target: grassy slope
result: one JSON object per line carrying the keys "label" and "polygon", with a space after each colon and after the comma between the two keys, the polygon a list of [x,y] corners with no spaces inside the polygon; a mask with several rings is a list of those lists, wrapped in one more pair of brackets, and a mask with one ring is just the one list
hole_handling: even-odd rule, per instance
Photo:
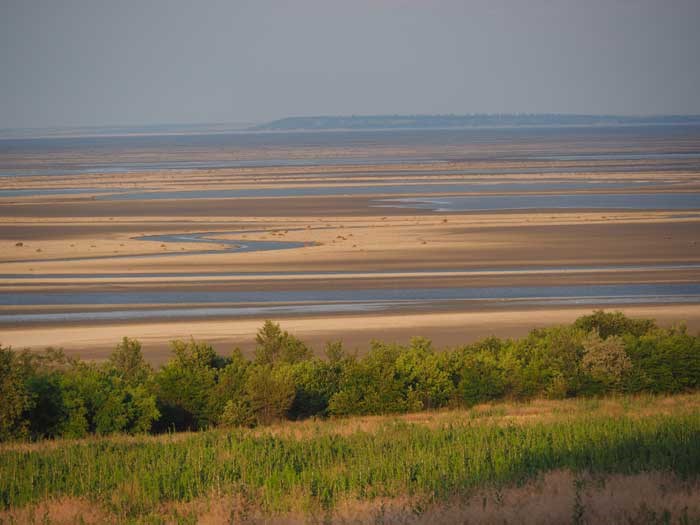
{"label": "grassy slope", "polygon": [[671,487],[676,479],[697,480],[700,470],[700,394],[669,397],[645,397],[599,400],[540,401],[524,404],[481,405],[470,410],[287,423],[253,430],[215,431],[154,437],[113,437],[0,446],[0,520],[16,517],[28,522],[40,503],[54,502],[48,517],[61,515],[55,502],[81,511],[88,522],[97,511],[100,521],[154,520],[199,515],[226,500],[226,517],[244,509],[252,515],[339,516],[349,508],[385,512],[385,501],[400,506],[415,520],[433,508],[464,502],[482,490],[496,490],[496,500],[503,504],[503,487],[515,487],[548,473],[559,473],[560,491],[575,486],[574,503],[581,505],[580,476],[639,476],[641,472],[674,476],[664,484]]}

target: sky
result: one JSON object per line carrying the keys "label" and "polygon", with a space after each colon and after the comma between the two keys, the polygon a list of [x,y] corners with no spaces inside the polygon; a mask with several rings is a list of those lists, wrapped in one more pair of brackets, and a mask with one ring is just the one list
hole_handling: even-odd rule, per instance
{"label": "sky", "polygon": [[289,116],[394,114],[499,113],[700,114],[700,0],[228,0],[0,0],[0,128],[226,122],[255,123]]}

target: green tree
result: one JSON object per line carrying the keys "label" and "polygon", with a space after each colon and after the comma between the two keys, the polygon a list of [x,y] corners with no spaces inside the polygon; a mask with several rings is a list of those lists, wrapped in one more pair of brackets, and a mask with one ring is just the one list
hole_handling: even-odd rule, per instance
{"label": "green tree", "polygon": [[409,404],[418,405],[418,400],[413,396],[409,396],[402,379],[397,373],[396,364],[397,359],[403,350],[399,345],[387,344],[377,341],[372,341],[370,351],[363,359],[347,361],[342,369],[338,390],[330,399],[328,409],[331,414],[338,415],[361,414],[373,414],[397,412],[404,412],[410,408]]}
{"label": "green tree", "polygon": [[160,417],[160,413],[157,407],[156,397],[143,385],[128,387],[126,395],[126,401],[128,409],[126,430],[133,434],[150,432],[154,424]]}
{"label": "green tree", "polygon": [[154,376],[155,391],[159,404],[158,408],[162,415],[158,423],[158,430],[173,428],[179,430],[193,430],[206,428],[215,423],[220,414],[220,405],[216,403],[214,393],[217,382],[217,367],[225,363],[214,351],[210,345],[192,340],[186,342],[180,341],[172,341],[173,358]]}
{"label": "green tree", "polygon": [[582,369],[590,375],[592,379],[602,385],[605,390],[618,390],[624,379],[632,367],[632,363],[625,350],[624,341],[618,336],[612,335],[603,340],[595,330],[588,334],[583,342],[584,354],[582,360]]}
{"label": "green tree", "polygon": [[325,362],[319,359],[312,359],[299,362],[290,366],[291,373],[295,388],[295,395],[292,405],[289,410],[289,416],[293,419],[298,419],[316,415],[326,415],[329,401],[332,395],[337,391],[339,378],[338,369],[338,363]]}
{"label": "green tree", "polygon": [[648,319],[632,319],[627,317],[621,312],[606,312],[602,310],[597,310],[592,314],[578,318],[574,323],[574,327],[579,329],[586,333],[590,333],[595,330],[602,339],[606,339],[610,336],[622,336],[627,334],[639,337],[656,328],[655,321]]}
{"label": "green tree", "polygon": [[32,404],[32,398],[27,386],[27,371],[21,358],[10,348],[4,348],[0,346],[0,441],[25,437],[28,435],[29,421],[25,418],[25,414]]}
{"label": "green tree", "polygon": [[282,330],[279,324],[267,320],[256,335],[256,340],[255,361],[259,364],[272,364],[280,362],[285,363],[295,363],[312,357],[312,352],[302,341]]}
{"label": "green tree", "polygon": [[258,422],[262,424],[267,424],[285,417],[292,405],[296,391],[290,367],[286,365],[273,366],[269,365],[255,365],[249,369],[246,382],[246,389],[247,399]]}
{"label": "green tree", "polygon": [[152,374],[152,368],[145,360],[143,356],[141,344],[137,340],[124,337],[110,357],[109,362],[118,375],[127,383],[133,385],[138,385],[146,383]]}
{"label": "green tree", "polygon": [[244,358],[240,349],[236,348],[233,352],[228,364],[224,368],[217,370],[216,386],[212,394],[213,411],[217,414],[223,415],[225,408],[230,402],[234,402],[232,406],[239,407],[245,402],[245,388],[247,376],[247,372],[250,362]]}
{"label": "green tree", "polygon": [[432,409],[445,406],[454,393],[454,385],[451,380],[448,370],[443,365],[443,360],[438,357],[433,350],[431,341],[420,337],[412,338],[410,345],[401,351],[395,362],[396,374],[397,379],[402,383],[402,387],[406,393],[406,405],[409,410]]}
{"label": "green tree", "polygon": [[506,384],[504,377],[504,371],[499,363],[498,356],[486,350],[480,349],[468,353],[464,358],[459,383],[457,387],[461,400],[468,405],[472,405],[497,399],[503,396],[505,392]]}
{"label": "green tree", "polygon": [[61,386],[66,414],[61,433],[69,437],[82,437],[89,433],[108,434],[120,432],[129,433],[138,433],[150,430],[152,423],[160,416],[156,406],[155,396],[147,391],[144,385],[130,385],[108,364],[103,366],[78,362],[73,368],[61,375]]}
{"label": "green tree", "polygon": [[27,364],[28,376],[27,382],[33,401],[27,415],[30,425],[30,434],[33,439],[48,437],[56,437],[61,436],[70,412],[64,395],[63,384],[63,375],[75,366],[77,361],[66,356],[62,350],[49,347],[42,352],[33,352],[25,354]]}
{"label": "green tree", "polygon": [[633,365],[630,376],[626,382],[627,389],[631,391],[650,391],[656,393],[671,393],[700,388],[700,338],[687,333],[685,326],[680,326],[669,329],[658,328],[649,332],[638,338],[631,337],[625,338],[625,346]]}
{"label": "green tree", "polygon": [[581,387],[582,375],[580,366],[583,353],[582,341],[585,335],[581,330],[573,326],[557,326],[549,328],[532,330],[524,339],[514,341],[506,351],[502,352],[501,358],[504,369],[504,377],[507,381],[509,394],[519,398],[531,398],[535,396],[562,397],[575,395]]}
{"label": "green tree", "polygon": [[257,419],[249,403],[246,399],[242,399],[231,399],[225,404],[220,421],[221,425],[225,427],[245,427],[252,428],[257,425]]}
{"label": "green tree", "polygon": [[328,341],[326,344],[324,353],[328,362],[332,364],[336,364],[340,363],[348,357],[345,351],[341,340],[337,340],[335,341]]}

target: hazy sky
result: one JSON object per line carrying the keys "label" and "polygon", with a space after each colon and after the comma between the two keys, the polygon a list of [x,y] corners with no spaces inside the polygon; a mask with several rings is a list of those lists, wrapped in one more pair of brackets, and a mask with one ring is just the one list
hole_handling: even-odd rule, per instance
{"label": "hazy sky", "polygon": [[262,121],[287,116],[329,114],[521,112],[612,113],[621,114],[700,113],[700,0],[285,0],[0,0],[0,128],[80,125]]}

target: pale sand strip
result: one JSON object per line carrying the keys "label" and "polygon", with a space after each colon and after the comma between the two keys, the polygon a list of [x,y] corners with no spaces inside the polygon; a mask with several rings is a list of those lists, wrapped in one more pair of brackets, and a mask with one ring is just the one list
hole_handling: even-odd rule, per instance
{"label": "pale sand strip", "polygon": [[[32,226],[24,224],[25,232],[47,230],[39,240],[20,237],[22,246],[18,246],[16,225],[4,224],[0,227],[5,233],[6,239],[0,239],[0,274],[36,273],[84,273],[147,272],[156,267],[161,271],[235,271],[296,270],[377,270],[439,269],[471,266],[492,267],[520,266],[535,263],[548,266],[601,264],[605,260],[615,264],[692,261],[698,258],[697,221],[688,218],[678,219],[664,212],[633,214],[559,214],[531,213],[514,215],[374,217],[361,218],[339,217],[316,218],[309,216],[286,219],[282,221],[240,219],[227,230],[239,230],[241,222],[248,223],[252,232],[233,235],[219,234],[230,239],[307,242],[315,245],[290,250],[240,253],[227,253],[218,244],[168,243],[134,240],[133,227],[124,233],[116,223],[112,232],[92,232],[89,237],[71,237],[50,224],[39,222]],[[172,223],[157,225],[144,223],[144,229],[138,234],[172,233]],[[190,231],[213,231],[212,226],[184,224],[178,233]],[[183,253],[177,257],[122,257],[128,254],[168,254]],[[220,248],[222,252],[210,254],[189,254],[185,253]],[[580,240],[593,237],[596,242],[586,242],[584,251]],[[98,259],[69,260],[77,257],[98,257]],[[106,256],[120,257],[99,259]]]}
{"label": "pale sand strip", "polygon": [[387,271],[368,272],[286,273],[277,274],[271,273],[255,273],[236,275],[227,275],[223,273],[219,275],[167,275],[145,276],[125,274],[104,277],[85,275],[66,278],[54,277],[35,277],[30,274],[21,277],[3,278],[0,284],[0,289],[12,289],[10,285],[37,284],[81,285],[99,283],[113,283],[117,282],[121,284],[193,282],[198,283],[242,282],[279,281],[309,281],[314,282],[320,280],[356,281],[362,279],[387,279],[487,277],[554,276],[612,274],[632,274],[636,276],[653,272],[665,273],[672,272],[675,282],[682,282],[687,279],[678,278],[679,272],[687,272],[694,276],[694,271],[700,269],[700,263],[668,263],[657,265],[643,265],[635,266],[615,265],[595,267],[566,268],[566,267],[483,270],[453,270],[413,272]]}

